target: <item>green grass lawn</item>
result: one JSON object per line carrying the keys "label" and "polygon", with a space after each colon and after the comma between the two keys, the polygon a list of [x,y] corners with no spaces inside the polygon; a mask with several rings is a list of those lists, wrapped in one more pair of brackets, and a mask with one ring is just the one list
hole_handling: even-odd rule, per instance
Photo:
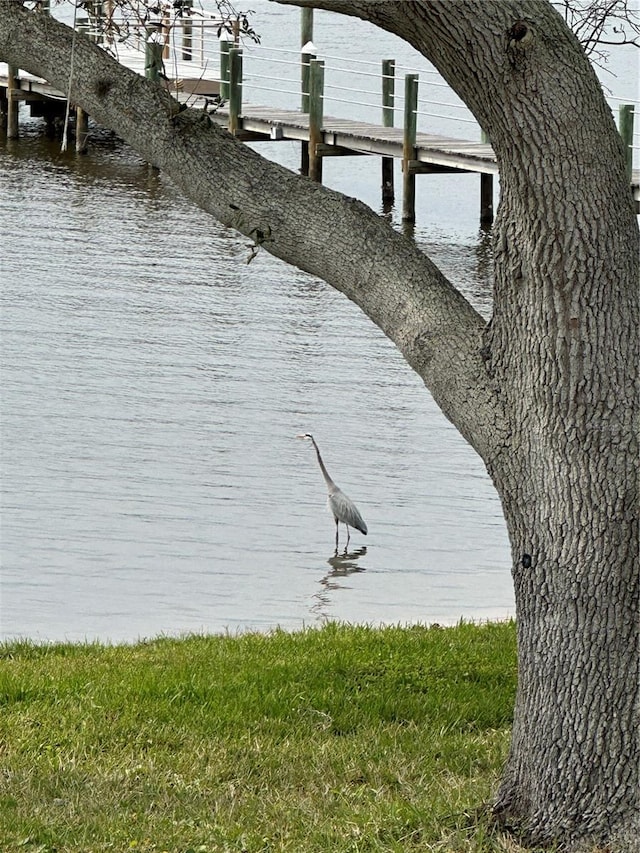
{"label": "green grass lawn", "polygon": [[492,797],[507,750],[516,679],[515,627],[511,622],[476,626],[383,628],[337,626],[300,632],[164,639],[129,646],[4,644],[0,648],[0,849],[4,853],[130,851],[185,853],[288,851],[299,853],[362,851],[481,851],[514,849],[493,832],[483,807]]}

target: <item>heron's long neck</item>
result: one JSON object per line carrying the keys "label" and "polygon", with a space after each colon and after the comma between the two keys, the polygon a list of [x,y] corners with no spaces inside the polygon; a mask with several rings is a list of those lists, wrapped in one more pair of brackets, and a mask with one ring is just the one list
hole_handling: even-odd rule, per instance
{"label": "heron's long neck", "polygon": [[336,488],[336,485],[331,478],[324,464],[318,447],[314,439],[312,438],[312,442],[317,456],[318,462],[327,486],[329,492]]}

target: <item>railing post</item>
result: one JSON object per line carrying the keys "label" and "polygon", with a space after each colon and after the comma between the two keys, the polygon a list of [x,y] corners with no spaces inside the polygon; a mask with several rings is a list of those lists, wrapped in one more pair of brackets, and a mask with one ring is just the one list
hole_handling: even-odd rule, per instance
{"label": "railing post", "polygon": [[242,63],[243,55],[240,47],[231,46],[229,50],[229,130],[233,135],[237,134],[240,128],[240,118],[242,111]]}
{"label": "railing post", "polygon": [[316,59],[316,48],[312,41],[306,41],[301,48],[301,111],[304,113],[309,113],[310,95],[310,73],[311,61]]}
{"label": "railing post", "polygon": [[148,24],[146,28],[147,34],[147,38],[145,44],[145,76],[151,80],[158,80],[163,66],[164,38],[162,31],[162,22]]}
{"label": "railing post", "polygon": [[[494,183],[492,174],[480,173],[480,222],[484,225],[490,225],[493,221],[493,193]],[[483,143],[490,144],[488,136],[484,131],[481,131],[481,140]]]}
{"label": "railing post", "polygon": [[632,178],[633,154],[632,146],[633,142],[634,112],[634,105],[621,105],[619,108],[619,132],[621,136],[625,151],[625,161],[628,180],[631,182]]}
{"label": "railing post", "polygon": [[403,144],[403,158],[402,162],[403,174],[403,207],[402,220],[406,222],[415,222],[415,173],[411,167],[411,162],[415,160],[416,152],[415,153],[417,125],[418,74],[406,74],[405,79],[404,129]]}
{"label": "railing post", "polygon": [[224,101],[229,101],[229,96],[230,65],[229,58],[230,42],[228,38],[227,33],[223,30],[219,38],[220,60],[220,98]]}
{"label": "railing post", "polygon": [[192,0],[183,0],[182,8],[183,12],[182,23],[182,60],[189,61],[193,59],[193,46],[191,13],[192,9]]}
{"label": "railing post", "polygon": [[96,44],[102,45],[104,41],[104,34],[102,30],[103,20],[103,15],[102,0],[93,0],[93,3],[90,3],[88,11],[91,20],[92,13],[93,15],[93,25],[95,33],[95,37],[94,40]]}
{"label": "railing post", "polygon": [[8,75],[7,82],[7,139],[16,139],[19,135],[19,123],[18,119],[19,103],[19,85],[18,76],[19,70],[16,66],[9,64],[7,72]]}
{"label": "railing post", "polygon": [[[395,69],[395,60],[382,60],[382,122],[384,127],[394,127]],[[394,200],[394,161],[392,157],[382,157],[382,198],[383,204],[392,204]]]}
{"label": "railing post", "polygon": [[310,63],[310,93],[309,116],[309,177],[316,182],[322,182],[322,158],[319,154],[318,148],[322,141],[323,109],[324,67],[324,60],[313,59]]}

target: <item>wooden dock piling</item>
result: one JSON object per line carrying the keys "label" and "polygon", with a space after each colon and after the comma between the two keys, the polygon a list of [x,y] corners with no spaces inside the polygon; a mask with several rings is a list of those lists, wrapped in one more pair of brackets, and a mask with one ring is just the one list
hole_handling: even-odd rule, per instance
{"label": "wooden dock piling", "polygon": [[322,182],[322,158],[319,148],[323,140],[322,126],[323,120],[324,61],[313,58],[310,62],[309,137],[309,176],[313,181]]}
{"label": "wooden dock piling", "polygon": [[[482,225],[490,225],[493,221],[493,200],[494,182],[492,174],[484,173],[480,173],[480,221]],[[489,144],[489,140],[486,133],[482,130],[481,135],[481,141],[485,143]]]}
{"label": "wooden dock piling", "polygon": [[145,76],[151,80],[158,80],[162,72],[163,64],[164,40],[161,31],[161,23],[151,23],[146,27],[147,35],[145,46]]}
{"label": "wooden dock piling", "polygon": [[406,74],[405,81],[404,126],[402,167],[403,171],[403,202],[402,221],[407,222],[415,222],[415,171],[412,165],[416,159],[417,105],[418,97],[418,74]]}
{"label": "wooden dock piling", "polygon": [[310,110],[310,77],[311,61],[317,58],[312,41],[308,41],[303,46],[301,50],[301,111],[308,114]]}
{"label": "wooden dock piling", "polygon": [[[383,127],[394,127],[395,73],[395,60],[382,60],[382,121]],[[392,205],[395,199],[394,186],[394,163],[393,158],[382,156],[382,197],[383,205]]]}
{"label": "wooden dock piling", "polygon": [[193,37],[192,39],[193,30],[191,18],[192,4],[192,0],[182,0],[182,10],[183,14],[182,21],[182,59],[185,61],[193,61]]}
{"label": "wooden dock piling", "polygon": [[84,154],[88,149],[87,143],[89,134],[89,129],[88,114],[80,107],[76,107],[75,147],[76,152]]}
{"label": "wooden dock piling", "polygon": [[[310,61],[317,58],[313,42],[313,8],[302,8],[301,13],[301,28],[300,32],[301,48],[301,111],[308,114],[310,101]],[[309,176],[309,141],[301,141],[301,158],[300,173]]]}
{"label": "wooden dock piling", "polygon": [[[185,106],[208,109],[212,95],[219,95],[222,102],[207,112],[212,121],[225,126],[240,140],[292,140],[302,145],[301,171],[320,183],[324,156],[365,155],[381,157],[383,211],[388,211],[394,201],[394,161],[401,159],[403,176],[402,221],[415,222],[416,174],[475,173],[480,176],[480,219],[483,226],[493,221],[494,176],[498,174],[498,162],[484,133],[481,141],[453,138],[417,130],[418,74],[405,75],[403,127],[395,126],[397,94],[394,60],[383,60],[381,86],[382,126],[353,117],[340,118],[324,116],[324,62],[317,59],[313,41],[313,10],[305,9],[301,11],[300,102],[298,110],[243,104],[243,54],[238,42],[239,22],[234,22],[232,34],[219,37],[220,65],[219,80],[206,71],[203,22],[199,42],[201,68],[179,69],[176,61],[166,67],[175,69],[175,92]],[[18,103],[25,100],[33,117],[43,117],[51,134],[59,123],[60,107],[67,96],[42,79],[1,62],[0,67],[0,125],[10,139],[18,136]],[[144,66],[137,56],[125,58],[123,64],[156,80],[163,70],[162,52],[168,44],[166,21],[148,22]],[[115,36],[104,32],[103,24],[109,21],[109,0],[86,0],[84,7],[89,17],[76,19],[79,33],[89,34],[97,43],[112,42]],[[626,166],[636,206],[640,205],[640,173],[632,168],[634,106],[622,105],[619,116],[619,130],[623,141]],[[193,61],[193,25],[186,11],[177,13],[173,26],[182,27],[182,41],[175,50]],[[87,135],[87,117],[76,104],[76,150],[85,151]],[[180,7],[189,10],[193,0],[181,0]]]}
{"label": "wooden dock piling", "polygon": [[313,36],[314,10],[310,7],[301,8],[301,46],[313,41]]}
{"label": "wooden dock piling", "polygon": [[243,53],[241,48],[232,45],[229,49],[229,113],[228,128],[230,133],[237,135],[240,129],[240,118],[242,111],[242,81]]}
{"label": "wooden dock piling", "polygon": [[7,132],[6,134],[8,139],[17,139],[19,135],[19,125],[18,118],[19,102],[18,97],[19,93],[18,74],[18,67],[9,64],[8,70],[6,98],[7,100]]}
{"label": "wooden dock piling", "polygon": [[[311,79],[310,75],[311,61],[317,58],[315,54],[315,49],[312,41],[308,41],[303,44],[301,55],[301,111],[309,115],[310,107],[310,91]],[[301,158],[300,173],[307,176],[309,175],[309,141],[301,141]]]}

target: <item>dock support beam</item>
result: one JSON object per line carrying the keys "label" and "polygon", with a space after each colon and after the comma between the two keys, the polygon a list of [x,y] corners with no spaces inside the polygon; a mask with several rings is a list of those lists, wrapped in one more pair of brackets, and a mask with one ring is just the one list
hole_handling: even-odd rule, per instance
{"label": "dock support beam", "polygon": [[319,152],[319,147],[323,140],[322,128],[323,118],[324,60],[312,59],[310,63],[310,92],[309,115],[309,177],[314,181],[322,183],[322,157]]}
{"label": "dock support beam", "polygon": [[[384,127],[394,127],[395,65],[395,60],[382,60],[382,122]],[[393,204],[395,198],[394,187],[394,162],[392,157],[382,157],[382,196],[383,206]]]}
{"label": "dock support beam", "polygon": [[19,101],[18,96],[19,92],[18,77],[18,68],[13,65],[8,65],[7,105],[7,139],[18,139],[19,133],[18,113],[19,107]]}
{"label": "dock support beam", "polygon": [[404,129],[403,146],[403,158],[402,162],[403,174],[403,204],[402,221],[411,223],[415,222],[415,173],[411,167],[411,163],[416,159],[415,148],[416,144],[418,85],[418,74],[406,74],[405,79]]}

